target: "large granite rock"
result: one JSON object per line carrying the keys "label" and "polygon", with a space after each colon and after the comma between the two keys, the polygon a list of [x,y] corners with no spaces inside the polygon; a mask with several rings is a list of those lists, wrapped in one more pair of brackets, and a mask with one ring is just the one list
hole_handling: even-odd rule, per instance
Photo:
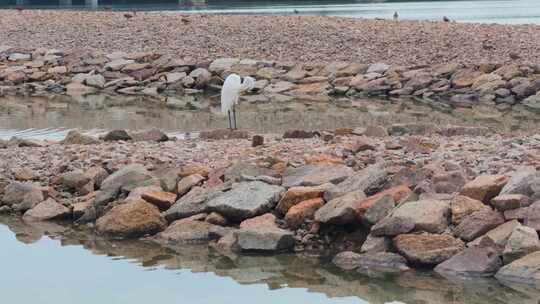
{"label": "large granite rock", "polygon": [[529,197],[521,194],[504,194],[494,197],[491,201],[491,205],[496,209],[502,212],[509,210],[511,210],[529,206],[531,202],[530,203]]}
{"label": "large granite rock", "polygon": [[538,171],[533,167],[524,167],[526,168],[521,168],[511,175],[510,179],[508,181],[501,191],[501,194],[521,194],[530,197],[534,196],[537,191],[534,190],[540,190],[537,186],[540,186],[540,171]]}
{"label": "large granite rock", "polygon": [[499,212],[489,209],[491,210],[483,210],[477,211],[465,217],[458,226],[454,229],[454,235],[460,238],[465,241],[471,241],[478,237],[483,235],[489,231],[504,223],[505,222],[503,216]]}
{"label": "large granite rock", "polygon": [[163,213],[163,215],[169,223],[179,219],[185,218],[201,213],[207,212],[207,202],[211,199],[220,195],[221,191],[214,189],[210,188],[194,187],[187,194],[183,196],[172,205],[168,210]]}
{"label": "large granite rock", "polygon": [[422,200],[414,202],[408,202],[401,205],[391,213],[391,217],[409,218],[414,220],[415,226],[415,231],[424,231],[434,233],[441,233],[448,227],[449,201],[435,200],[427,199],[429,200]]}
{"label": "large granite rock", "polygon": [[52,198],[48,198],[48,199],[38,204],[33,208],[25,212],[23,216],[23,220],[28,221],[36,221],[57,220],[68,219],[71,215],[71,210],[68,208],[57,202]]}
{"label": "large granite rock", "polygon": [[389,250],[391,246],[392,243],[390,238],[388,237],[377,237],[371,234],[369,234],[364,242],[361,247],[361,252],[385,252]]}
{"label": "large granite rock", "polygon": [[187,218],[175,221],[163,231],[157,234],[154,238],[160,244],[171,247],[178,247],[185,244],[203,243],[215,239],[217,239],[221,236],[226,234],[229,229],[203,221],[195,220],[191,218]]}
{"label": "large granite rock", "polygon": [[380,188],[386,181],[388,176],[388,172],[385,168],[385,164],[379,164],[370,166],[360,171],[356,172],[332,188],[325,192],[324,197],[326,202],[352,191],[360,190],[368,193]]}
{"label": "large granite rock", "polygon": [[393,208],[396,203],[399,203],[410,195],[411,191],[406,185],[401,185],[399,186],[393,187],[380,192],[369,197],[360,203],[357,209],[357,214],[360,220],[368,223],[369,224],[374,224],[387,215],[389,211]]}
{"label": "large granite rock", "polygon": [[376,224],[371,228],[371,234],[378,237],[387,236],[394,236],[410,232],[415,229],[415,220],[410,217],[401,217],[391,216],[383,219]]}
{"label": "large granite rock", "polygon": [[299,203],[308,200],[322,197],[324,193],[325,189],[324,184],[323,186],[313,187],[292,187],[287,190],[282,197],[276,206],[276,210],[281,214],[286,214],[290,208]]}
{"label": "large granite rock", "polygon": [[279,199],[281,194],[284,190],[282,187],[271,185],[257,181],[249,182],[234,184],[232,189],[219,195],[209,200],[207,204],[208,210],[217,212],[229,219],[235,221],[240,221],[266,212],[273,208]]}
{"label": "large granite rock", "polygon": [[70,130],[67,134],[65,138],[61,142],[62,144],[67,145],[77,144],[82,145],[87,145],[100,143],[98,139],[91,136],[85,135],[76,130]]}
{"label": "large granite rock", "polygon": [[297,186],[318,186],[327,183],[331,183],[336,184],[341,182],[353,174],[353,170],[345,165],[333,164],[317,164],[313,165],[307,165],[297,168],[288,168],[283,174],[283,178],[282,185],[287,188]]}
{"label": "large granite rock", "polygon": [[227,181],[240,182],[243,176],[251,176],[255,177],[260,176],[275,176],[278,174],[274,170],[263,167],[257,166],[249,163],[239,162],[231,166],[226,169],[224,173],[224,180]]}
{"label": "large granite rock", "polygon": [[463,218],[470,214],[480,210],[487,210],[490,208],[481,202],[481,201],[467,197],[462,195],[458,195],[450,201],[451,217],[451,222],[456,225],[460,223]]}
{"label": "large granite rock", "polygon": [[149,172],[140,164],[132,164],[124,167],[115,172],[107,177],[101,184],[101,189],[124,189],[130,191],[130,190],[147,182],[153,178],[153,175]]}
{"label": "large granite rock", "polygon": [[540,241],[537,232],[533,229],[529,227],[523,226],[516,226],[508,239],[505,247],[503,253],[503,260],[506,265],[533,252],[540,250]]}
{"label": "large granite rock", "polygon": [[288,228],[294,229],[298,229],[305,221],[313,219],[316,212],[319,209],[324,205],[324,200],[321,198],[315,198],[301,202],[290,208],[284,218],[286,224]]}
{"label": "large granite rock", "polygon": [[268,225],[262,225],[258,227],[252,227],[242,228],[234,232],[237,240],[237,245],[240,250],[246,252],[275,252],[292,250],[295,243],[294,234],[290,231]]}
{"label": "large granite rock", "polygon": [[506,222],[487,232],[486,234],[479,237],[468,243],[468,247],[478,246],[481,244],[483,239],[488,238],[497,246],[502,250],[505,246],[510,236],[516,227],[521,226],[521,224],[516,220],[512,220],[507,222]]}
{"label": "large granite rock", "polygon": [[362,190],[358,191],[351,192],[343,196],[334,199],[328,202],[315,213],[315,220],[322,223],[327,224],[343,225],[345,224],[352,223],[357,221],[356,214],[356,209],[359,203],[366,197]]}
{"label": "large granite rock", "polygon": [[473,180],[464,185],[461,191],[462,195],[487,203],[494,197],[498,195],[506,184],[508,180],[507,176],[497,175],[483,175],[477,177]]}
{"label": "large granite rock", "polygon": [[525,256],[503,267],[499,270],[495,276],[498,279],[504,281],[528,284],[540,286],[540,251],[536,251]]}
{"label": "large granite rock", "polygon": [[467,248],[461,252],[453,256],[449,259],[436,266],[434,270],[439,273],[447,275],[457,276],[478,277],[489,277],[494,275],[502,265],[502,261],[496,251],[491,248],[486,248],[475,247],[471,248]]}
{"label": "large granite rock", "polygon": [[446,234],[441,235],[435,234],[405,234],[395,237],[393,241],[397,251],[407,259],[410,263],[426,265],[436,265],[448,259],[458,253],[462,251],[465,247],[464,243],[460,240]]}
{"label": "large granite rock", "polygon": [[40,191],[38,186],[31,183],[12,182],[6,187],[4,191],[4,195],[1,202],[6,205],[11,205],[18,204],[22,202],[26,195],[36,190]]}
{"label": "large granite rock", "polygon": [[115,206],[104,215],[96,220],[96,228],[99,233],[115,237],[133,238],[148,235],[152,235],[161,231],[166,227],[166,222],[161,216],[157,207],[142,200],[134,200],[127,203]]}
{"label": "large granite rock", "polygon": [[524,225],[532,228],[536,230],[536,231],[540,231],[540,201],[537,201],[530,206],[526,208],[525,214],[524,217]]}

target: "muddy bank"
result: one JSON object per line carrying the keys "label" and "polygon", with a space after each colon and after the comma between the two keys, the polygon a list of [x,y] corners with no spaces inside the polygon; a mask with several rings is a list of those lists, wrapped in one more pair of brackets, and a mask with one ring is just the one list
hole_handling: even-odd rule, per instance
{"label": "muddy bank", "polygon": [[535,283],[538,278],[526,269],[537,269],[540,244],[538,240],[538,175],[540,139],[536,136],[526,136],[493,134],[488,128],[408,124],[388,127],[370,126],[365,129],[343,129],[316,132],[297,130],[278,135],[253,136],[245,131],[215,130],[201,134],[201,140],[170,141],[157,130],[135,134],[116,129],[99,140],[73,132],[61,143],[12,139],[0,150],[2,173],[2,212],[18,214],[27,222],[66,220],[89,227],[107,238],[144,238],[179,251],[184,244],[209,243],[218,251],[241,254],[294,252],[326,255],[340,252],[333,261],[344,269],[379,269],[392,272],[406,272],[413,268],[433,268],[443,274],[484,277],[496,275],[502,280]]}

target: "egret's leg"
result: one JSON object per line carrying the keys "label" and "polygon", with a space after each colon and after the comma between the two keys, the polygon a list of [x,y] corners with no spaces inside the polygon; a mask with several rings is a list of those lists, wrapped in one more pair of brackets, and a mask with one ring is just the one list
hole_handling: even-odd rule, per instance
{"label": "egret's leg", "polygon": [[229,129],[232,130],[232,124],[231,115],[231,111],[229,110],[227,110],[228,116],[229,125]]}
{"label": "egret's leg", "polygon": [[235,106],[233,106],[233,115],[234,123],[234,127],[235,131],[237,129],[237,125],[236,114]]}

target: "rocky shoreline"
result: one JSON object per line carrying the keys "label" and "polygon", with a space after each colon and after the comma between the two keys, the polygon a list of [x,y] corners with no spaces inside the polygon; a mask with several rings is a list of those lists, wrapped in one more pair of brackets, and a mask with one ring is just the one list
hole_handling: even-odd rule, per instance
{"label": "rocky shoreline", "polygon": [[76,52],[66,53],[62,51],[42,48],[27,50],[5,47],[0,47],[0,95],[23,95],[42,96],[64,94],[77,98],[99,94],[134,96],[143,96],[157,100],[170,108],[181,109],[197,109],[201,106],[181,96],[200,93],[218,94],[224,78],[231,73],[254,77],[256,81],[255,89],[242,100],[252,103],[299,100],[319,102],[327,102],[340,97],[390,97],[411,98],[429,102],[438,102],[461,107],[469,107],[475,104],[483,104],[496,107],[501,110],[511,109],[515,105],[522,105],[533,110],[540,110],[540,66],[528,64],[491,64],[465,65],[454,63],[418,66],[393,66],[383,63],[366,64],[346,62],[335,62],[327,64],[309,64],[233,58],[222,58],[207,62],[199,62],[173,55],[150,52],[128,53]]}
{"label": "rocky shoreline", "polygon": [[484,277],[496,275],[498,279],[538,285],[540,242],[538,238],[539,191],[540,141],[539,136],[502,135],[485,128],[409,124],[384,127],[372,125],[364,129],[344,129],[314,132],[292,130],[280,135],[273,134],[254,135],[244,131],[216,130],[202,133],[200,139],[172,142],[158,130],[135,133],[115,129],[99,140],[73,131],[61,143],[14,139],[3,144],[5,148],[0,150],[0,175],[1,212],[21,216],[25,222],[66,220],[90,227],[98,234],[111,238],[143,238],[179,251],[184,244],[207,243],[223,255],[232,252],[241,254],[293,252],[323,255],[335,254],[334,263],[345,269],[405,272],[415,268],[432,268],[445,275]]}

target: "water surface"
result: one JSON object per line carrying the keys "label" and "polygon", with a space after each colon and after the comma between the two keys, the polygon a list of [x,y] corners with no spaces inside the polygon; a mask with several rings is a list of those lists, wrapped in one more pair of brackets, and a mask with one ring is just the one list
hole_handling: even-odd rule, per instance
{"label": "water surface", "polygon": [[63,304],[128,303],[132,304],[169,303],[209,304],[228,303],[248,304],[257,303],[373,303],[429,303],[448,304],[452,303],[483,304],[511,303],[536,304],[540,296],[540,292],[521,286],[505,286],[493,279],[478,279],[472,280],[446,279],[429,273],[413,272],[397,276],[384,275],[380,273],[357,274],[338,271],[326,262],[317,258],[291,255],[265,256],[247,256],[221,255],[206,246],[187,245],[177,252],[147,242],[137,241],[113,241],[100,238],[85,230],[79,230],[53,223],[26,223],[14,218],[0,216],[0,270],[0,292],[2,303],[18,303]]}

